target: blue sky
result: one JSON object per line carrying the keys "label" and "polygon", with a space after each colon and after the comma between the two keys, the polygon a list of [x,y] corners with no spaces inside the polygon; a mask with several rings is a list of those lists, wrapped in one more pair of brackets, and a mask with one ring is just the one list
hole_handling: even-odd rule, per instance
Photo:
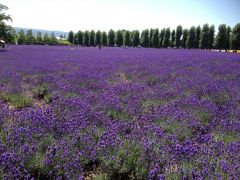
{"label": "blue sky", "polygon": [[9,8],[8,12],[13,18],[12,26],[16,27],[35,28],[53,30],[60,30],[64,31],[75,30],[73,31],[84,30],[98,29],[107,31],[111,28],[115,30],[122,29],[132,30],[137,29],[142,30],[146,28],[160,28],[169,27],[172,29],[181,24],[183,27],[188,28],[192,25],[202,25],[205,23],[214,24],[216,27],[220,24],[224,23],[233,27],[236,23],[240,22],[240,0],[1,0],[1,3],[7,5]]}

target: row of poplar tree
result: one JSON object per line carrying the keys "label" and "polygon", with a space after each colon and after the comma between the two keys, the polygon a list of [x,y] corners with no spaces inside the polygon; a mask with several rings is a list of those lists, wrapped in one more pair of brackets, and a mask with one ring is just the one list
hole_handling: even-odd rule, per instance
{"label": "row of poplar tree", "polygon": [[71,30],[68,35],[68,41],[73,44],[77,45],[86,46],[96,46],[101,44],[105,46],[131,46],[136,47],[140,45],[147,48],[149,47],[156,48],[166,48],[170,47],[175,48],[189,48],[212,49],[214,48],[219,49],[240,49],[240,22],[232,28],[224,24],[219,25],[218,32],[215,36],[215,26],[213,25],[204,24],[202,27],[198,26],[197,27],[193,26],[189,29],[185,29],[180,25],[171,31],[170,28],[158,29],[144,29],[141,33],[137,30],[131,31],[125,30],[121,30],[115,31],[111,29],[108,33],[99,31],[95,32],[94,30],[88,31],[79,31],[75,33]]}
{"label": "row of poplar tree", "polygon": [[50,34],[46,33],[44,35],[39,31],[36,36],[34,36],[32,30],[30,29],[25,32],[25,31],[21,29],[18,33],[17,38],[17,44],[22,44],[33,45],[31,44],[42,45],[46,44],[53,45],[57,45],[59,42],[54,33],[53,32],[49,35]]}

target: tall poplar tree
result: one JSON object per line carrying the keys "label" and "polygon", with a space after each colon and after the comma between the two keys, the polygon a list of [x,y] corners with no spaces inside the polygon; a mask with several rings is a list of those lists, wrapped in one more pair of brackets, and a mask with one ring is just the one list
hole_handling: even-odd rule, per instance
{"label": "tall poplar tree", "polygon": [[102,33],[101,41],[102,45],[106,46],[107,44],[107,34],[104,30]]}
{"label": "tall poplar tree", "polygon": [[184,29],[183,31],[182,42],[182,48],[186,48],[186,44],[188,36],[188,29]]}
{"label": "tall poplar tree", "polygon": [[176,31],[173,29],[171,33],[171,47],[175,47],[175,40],[176,38],[175,37]]}
{"label": "tall poplar tree", "polygon": [[232,48],[235,50],[239,50],[240,48],[240,23],[236,24],[233,28],[232,33],[232,40],[231,38],[232,43],[230,44],[232,44]]}
{"label": "tall poplar tree", "polygon": [[43,42],[43,40],[42,35],[40,31],[37,32],[36,40],[36,44],[41,45],[45,44]]}
{"label": "tall poplar tree", "polygon": [[96,31],[92,30],[90,32],[89,42],[90,46],[95,46],[95,32]]}
{"label": "tall poplar tree", "polygon": [[159,46],[159,29],[158,28],[154,30],[152,40],[152,44],[154,48],[158,48]]}
{"label": "tall poplar tree", "polygon": [[151,28],[150,30],[149,39],[150,43],[150,47],[153,47],[152,42],[152,40],[154,29]]}
{"label": "tall poplar tree", "polygon": [[116,30],[115,39],[115,44],[119,47],[123,45],[123,37],[122,32],[123,31],[119,30],[117,32]]}
{"label": "tall poplar tree", "polygon": [[168,48],[169,47],[170,35],[170,28],[167,28],[165,32],[163,42],[163,46],[164,48]]}
{"label": "tall poplar tree", "polygon": [[214,44],[215,30],[215,26],[213,25],[212,24],[209,28],[209,42],[208,49],[212,49]]}
{"label": "tall poplar tree", "polygon": [[134,47],[138,47],[136,46],[140,45],[140,34],[138,30],[134,30],[136,31],[133,31],[133,36],[132,43]]}
{"label": "tall poplar tree", "polygon": [[82,31],[78,31],[77,34],[77,41],[78,45],[83,45],[83,32]]}
{"label": "tall poplar tree", "polygon": [[89,31],[87,29],[84,33],[84,44],[85,46],[89,46]]}
{"label": "tall poplar tree", "polygon": [[182,32],[183,34],[182,30],[182,26],[180,25],[178,25],[176,29],[176,43],[175,43],[177,48],[178,48],[181,46],[181,42]]}
{"label": "tall poplar tree", "polygon": [[141,36],[141,45],[144,47],[150,47],[150,42],[149,31],[150,30],[146,29],[142,31]]}
{"label": "tall poplar tree", "polygon": [[158,47],[161,48],[163,47],[164,38],[166,29],[164,28],[162,29],[161,30],[159,34],[159,43]]}
{"label": "tall poplar tree", "polygon": [[200,43],[201,29],[201,28],[202,27],[198,26],[196,28],[195,43],[195,48],[197,48],[198,50]]}
{"label": "tall poplar tree", "polygon": [[68,41],[71,43],[75,42],[74,41],[74,32],[72,31],[70,31],[68,35]]}
{"label": "tall poplar tree", "polygon": [[192,49],[190,48],[195,48],[195,34],[196,36],[195,32],[195,28],[196,27],[192,26],[189,31],[187,40],[186,44],[187,48]]}
{"label": "tall poplar tree", "polygon": [[100,45],[101,43],[101,32],[102,31],[98,30],[95,35],[95,45]]}
{"label": "tall poplar tree", "polygon": [[220,50],[221,51],[222,49],[226,49],[226,41],[227,29],[226,24],[220,24],[218,28],[218,33],[216,39],[216,48]]}
{"label": "tall poplar tree", "polygon": [[209,26],[208,24],[204,24],[202,28],[200,39],[200,48],[203,49],[208,49],[209,45]]}
{"label": "tall poplar tree", "polygon": [[231,33],[232,31],[230,26],[227,26],[226,33],[226,49],[230,49],[231,47],[230,48],[231,37]]}
{"label": "tall poplar tree", "polygon": [[114,30],[110,29],[108,33],[108,43],[110,46],[114,46],[115,33]]}
{"label": "tall poplar tree", "polygon": [[130,33],[127,29],[124,33],[124,42],[123,42],[125,46],[130,46],[131,44]]}

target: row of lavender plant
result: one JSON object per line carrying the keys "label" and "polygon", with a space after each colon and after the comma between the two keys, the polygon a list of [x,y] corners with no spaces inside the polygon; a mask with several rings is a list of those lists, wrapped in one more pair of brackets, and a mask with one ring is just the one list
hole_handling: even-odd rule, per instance
{"label": "row of lavender plant", "polygon": [[[238,179],[240,175],[240,121],[240,55],[197,50],[169,49],[128,49],[108,48],[100,50],[93,48],[52,47],[30,46],[17,46],[0,53],[0,166],[0,175],[6,179],[12,178],[69,179],[83,179],[88,177],[118,179],[191,179]],[[28,103],[21,107],[14,106],[15,100],[11,100],[13,95],[18,97],[29,99]]]}

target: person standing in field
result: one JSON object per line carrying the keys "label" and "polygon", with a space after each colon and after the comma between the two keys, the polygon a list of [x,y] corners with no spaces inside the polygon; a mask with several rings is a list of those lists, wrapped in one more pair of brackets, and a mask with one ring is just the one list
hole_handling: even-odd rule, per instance
{"label": "person standing in field", "polygon": [[100,51],[101,47],[102,49],[102,44],[100,44],[98,46]]}

